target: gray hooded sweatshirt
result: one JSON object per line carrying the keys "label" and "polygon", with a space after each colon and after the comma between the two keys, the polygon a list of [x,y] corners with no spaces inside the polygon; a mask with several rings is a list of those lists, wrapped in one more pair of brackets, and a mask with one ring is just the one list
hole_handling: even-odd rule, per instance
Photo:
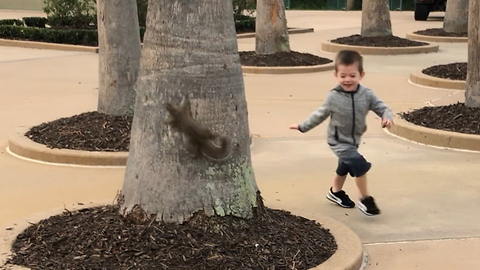
{"label": "gray hooded sweatshirt", "polygon": [[339,85],[329,92],[323,105],[313,112],[304,122],[299,125],[299,130],[304,133],[317,126],[330,117],[330,121],[327,133],[327,141],[329,145],[346,144],[357,146],[361,143],[361,137],[366,130],[366,115],[371,110],[376,113],[379,117],[386,119],[393,120],[393,116],[391,111],[375,94],[372,90],[361,85],[359,85],[356,91],[350,92],[344,91],[342,87]]}

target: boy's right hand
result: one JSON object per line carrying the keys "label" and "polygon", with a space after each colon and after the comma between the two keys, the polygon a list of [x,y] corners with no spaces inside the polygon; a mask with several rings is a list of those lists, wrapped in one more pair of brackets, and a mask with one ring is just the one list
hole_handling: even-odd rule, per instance
{"label": "boy's right hand", "polygon": [[289,129],[298,130],[299,130],[298,124],[292,124],[294,125],[290,125],[289,128]]}

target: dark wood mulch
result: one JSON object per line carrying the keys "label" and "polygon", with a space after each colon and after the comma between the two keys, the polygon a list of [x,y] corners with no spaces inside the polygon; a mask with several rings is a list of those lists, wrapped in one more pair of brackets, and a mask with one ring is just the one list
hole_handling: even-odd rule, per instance
{"label": "dark wood mulch", "polygon": [[464,103],[457,103],[452,105],[431,107],[425,107],[409,112],[400,113],[399,115],[405,120],[414,124],[429,128],[460,133],[480,135],[480,108],[472,108],[466,107]]}
{"label": "dark wood mulch", "polygon": [[242,220],[232,217],[207,217],[200,213],[189,221],[181,225],[150,222],[143,224],[134,224],[127,218],[122,217],[114,206],[108,206],[81,210],[51,217],[31,226],[19,235],[13,245],[13,254],[6,263],[29,267],[33,269],[51,270],[110,269],[115,270],[138,269],[159,270],[164,269],[187,270],[221,270],[225,269],[236,270],[282,270],[293,269],[300,270],[309,269],[323,263],[335,253],[337,246],[333,236],[316,222],[294,215],[282,210],[274,210],[266,208],[266,213],[249,220]]}
{"label": "dark wood mulch", "polygon": [[254,51],[242,51],[244,52],[239,52],[241,65],[248,66],[281,66],[285,67],[292,66],[310,66],[326,64],[333,62],[332,60],[307,53],[302,53],[294,51],[286,52],[279,52],[274,54],[266,55],[262,55],[258,54]]}
{"label": "dark wood mulch", "polygon": [[33,127],[24,135],[35,142],[45,145],[50,148],[67,149],[90,151],[99,151],[110,152],[129,151],[130,137],[131,128],[133,116],[113,116],[102,113],[96,111],[92,111],[69,117],[62,118],[49,122],[44,123]]}
{"label": "dark wood mulch", "polygon": [[415,41],[395,36],[377,37],[365,37],[357,34],[351,36],[336,38],[338,39],[331,40],[332,43],[336,43],[340,44],[358,46],[383,47],[412,47],[419,46],[428,45],[428,43]]}
{"label": "dark wood mulch", "polygon": [[453,80],[466,80],[467,76],[467,63],[465,62],[458,62],[454,63],[446,64],[442,65],[438,65],[432,66],[421,71],[424,73],[424,74],[435,77]]}
{"label": "dark wood mulch", "polygon": [[443,28],[428,28],[430,29],[421,30],[414,32],[415,34],[422,35],[430,36],[447,37],[468,37],[468,33],[467,32],[457,33],[446,32]]}

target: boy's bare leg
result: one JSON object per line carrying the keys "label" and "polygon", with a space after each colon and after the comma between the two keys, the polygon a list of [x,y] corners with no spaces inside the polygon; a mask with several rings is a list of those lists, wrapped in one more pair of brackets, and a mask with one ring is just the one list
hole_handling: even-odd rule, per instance
{"label": "boy's bare leg", "polygon": [[347,175],[343,176],[335,175],[333,182],[332,189],[333,192],[335,193],[341,190],[342,190],[343,187],[347,177]]}
{"label": "boy's bare leg", "polygon": [[360,198],[361,199],[362,199],[369,196],[367,188],[367,178],[365,173],[363,176],[357,177],[355,178],[356,184]]}

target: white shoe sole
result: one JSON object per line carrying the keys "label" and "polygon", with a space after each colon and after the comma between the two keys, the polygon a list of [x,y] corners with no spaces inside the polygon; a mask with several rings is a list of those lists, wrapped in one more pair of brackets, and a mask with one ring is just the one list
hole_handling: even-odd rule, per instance
{"label": "white shoe sole", "polygon": [[367,209],[365,205],[360,202],[359,201],[358,208],[358,209],[363,213],[368,216],[373,216],[378,215],[381,213],[377,214],[372,214],[367,212]]}
{"label": "white shoe sole", "polygon": [[352,208],[354,207],[347,206],[342,204],[342,203],[341,199],[340,199],[336,197],[330,192],[329,192],[326,197],[329,200],[344,208]]}

